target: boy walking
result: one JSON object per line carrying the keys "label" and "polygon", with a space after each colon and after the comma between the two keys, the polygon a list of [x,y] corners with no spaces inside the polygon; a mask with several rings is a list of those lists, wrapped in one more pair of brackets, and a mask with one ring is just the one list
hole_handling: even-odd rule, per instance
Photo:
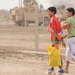
{"label": "boy walking", "polygon": [[[61,39],[63,38],[61,38],[59,41],[57,38],[58,34],[62,31],[62,28],[61,28],[59,20],[57,19],[55,15],[57,11],[58,10],[54,7],[49,7],[48,10],[48,14],[50,17],[51,18],[49,23],[48,30],[50,33],[50,37],[51,45],[54,46],[55,44],[59,44]],[[54,71],[54,66],[50,66],[49,71],[48,69],[48,73],[50,73]],[[59,71],[58,72],[63,74],[64,72],[61,65],[60,67],[59,65]],[[65,47],[65,44],[63,40],[62,41],[62,43]]]}
{"label": "boy walking", "polygon": [[68,73],[69,72],[69,68],[68,70],[70,62],[72,59],[73,56],[75,60],[75,18],[74,14],[75,16],[75,12],[74,8],[67,8],[66,10],[66,14],[68,18],[66,21],[66,23],[63,27],[63,28],[67,27],[67,31],[68,35],[67,33],[68,37],[67,36],[68,40],[67,38],[68,44],[68,46],[66,52],[66,63],[65,72]]}

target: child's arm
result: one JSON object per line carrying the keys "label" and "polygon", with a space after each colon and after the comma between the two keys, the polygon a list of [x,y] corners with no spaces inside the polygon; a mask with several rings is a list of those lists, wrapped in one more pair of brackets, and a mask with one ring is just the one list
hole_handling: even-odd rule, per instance
{"label": "child's arm", "polygon": [[52,44],[55,45],[56,34],[56,30],[55,29],[51,29],[53,30],[53,37]]}
{"label": "child's arm", "polygon": [[68,29],[70,24],[69,22],[65,22],[64,24],[61,24],[61,27],[64,29]]}
{"label": "child's arm", "polygon": [[62,46],[65,47],[66,47],[66,45],[63,39],[62,40]]}

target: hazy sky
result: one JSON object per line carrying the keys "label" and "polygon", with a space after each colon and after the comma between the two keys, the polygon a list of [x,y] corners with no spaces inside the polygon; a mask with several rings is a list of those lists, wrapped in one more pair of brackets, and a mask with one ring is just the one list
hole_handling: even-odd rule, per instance
{"label": "hazy sky", "polygon": [[0,0],[0,9],[9,9],[17,5],[18,5],[18,0]]}
{"label": "hazy sky", "polygon": [[[7,9],[10,10],[8,9],[15,7],[13,6],[18,6],[18,1],[20,0],[0,0],[0,9]],[[38,0],[41,4],[43,4],[46,9],[49,5],[49,0]],[[36,0],[36,1],[37,1],[37,0]]]}
{"label": "hazy sky", "polygon": [[[63,4],[67,6],[70,6],[75,7],[75,0],[68,1],[66,0],[35,0],[38,1],[42,4],[43,4],[44,8],[47,8],[52,5],[59,5]],[[9,11],[9,9],[19,5],[19,0],[0,0],[0,9],[8,9]]]}

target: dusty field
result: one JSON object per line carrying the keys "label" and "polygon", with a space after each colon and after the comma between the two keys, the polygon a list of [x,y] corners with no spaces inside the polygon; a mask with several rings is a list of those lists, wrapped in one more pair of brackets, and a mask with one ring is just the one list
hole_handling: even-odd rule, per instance
{"label": "dusty field", "polygon": [[[40,54],[28,53],[23,53],[19,52],[15,53],[17,52],[10,53],[12,52],[8,53],[10,52],[6,52],[4,53],[0,53],[0,75],[46,75],[47,70],[49,67],[48,68],[48,64],[47,60],[48,62],[47,55]],[[64,74],[67,75],[75,75],[74,72],[75,74],[75,64],[73,61],[70,65],[70,73],[68,74]],[[56,67],[55,69],[57,74],[58,68]],[[65,64],[64,65],[65,67]]]}
{"label": "dusty field", "polygon": [[[48,57],[47,53],[46,46],[50,44],[47,30],[47,27],[39,27],[39,49],[37,52],[35,49],[35,27],[33,26],[26,27],[10,26],[0,26],[0,75],[45,75],[46,72],[48,68]],[[74,72],[75,72],[74,67],[75,69],[75,64],[73,61],[70,66],[70,73],[68,74],[64,74],[67,75],[75,75]],[[61,48],[62,55],[64,56],[65,54],[65,48]],[[37,53],[41,51],[43,53]],[[64,67],[65,65],[65,60],[64,62]],[[56,70],[57,72],[57,67]],[[31,52],[28,52],[29,51]]]}
{"label": "dusty field", "polygon": [[[16,26],[18,27],[14,26],[0,26],[0,46],[1,50],[8,50],[13,51],[17,50],[15,51],[29,50],[35,50],[35,27],[34,26],[26,27],[20,27]],[[48,34],[46,33],[47,31],[46,30],[47,26],[46,28],[44,27],[39,27],[39,50],[44,50],[45,52],[47,44],[49,44],[48,39]]]}

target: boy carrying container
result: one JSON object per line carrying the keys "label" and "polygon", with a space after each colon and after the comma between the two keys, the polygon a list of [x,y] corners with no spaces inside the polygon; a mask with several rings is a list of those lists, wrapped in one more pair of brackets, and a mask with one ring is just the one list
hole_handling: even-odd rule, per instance
{"label": "boy carrying container", "polygon": [[[67,36],[65,34],[61,35],[62,29],[59,21],[56,17],[55,15],[57,11],[58,10],[54,7],[49,7],[48,10],[48,15],[50,16],[50,20],[48,28],[48,30],[50,34],[50,39],[52,48],[54,48],[55,49],[56,47],[56,50],[60,49],[59,46],[60,48],[59,44],[60,46],[60,42],[62,42],[62,44],[65,48],[65,42],[64,44],[63,38]],[[48,74],[52,73],[53,71],[54,73],[54,69],[55,65],[48,65],[51,67],[48,69]],[[64,72],[64,70],[62,68],[62,64],[58,65],[55,66],[58,66],[59,68],[58,74],[59,73],[63,74]],[[61,56],[59,57],[61,58]],[[61,60],[62,59],[60,59],[60,60]],[[61,61],[60,62],[61,64]],[[51,63],[50,62],[50,64],[51,64]]]}

